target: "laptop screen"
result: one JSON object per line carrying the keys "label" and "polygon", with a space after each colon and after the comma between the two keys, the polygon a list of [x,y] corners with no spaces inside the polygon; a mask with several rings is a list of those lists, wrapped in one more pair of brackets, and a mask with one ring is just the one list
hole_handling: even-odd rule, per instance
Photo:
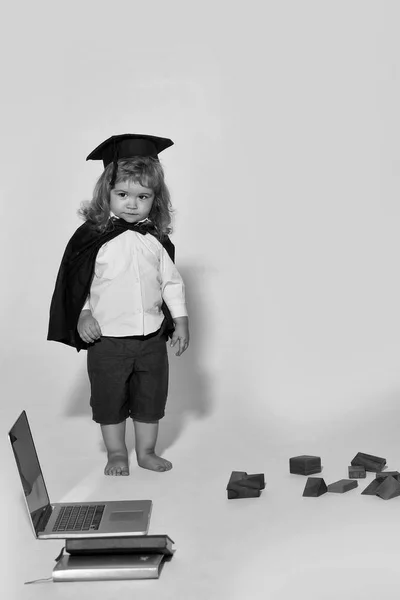
{"label": "laptop screen", "polygon": [[33,524],[36,524],[38,515],[49,505],[49,499],[42,473],[25,411],[23,411],[9,432],[9,437],[14,454],[26,500]]}

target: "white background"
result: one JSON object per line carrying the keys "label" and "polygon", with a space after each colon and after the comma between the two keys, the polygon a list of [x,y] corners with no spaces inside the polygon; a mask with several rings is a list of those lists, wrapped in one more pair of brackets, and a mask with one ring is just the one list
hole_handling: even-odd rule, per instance
{"label": "white background", "polygon": [[[347,476],[347,466],[358,451],[386,457],[390,469],[400,468],[400,451],[398,442],[400,386],[399,258],[400,114],[399,4],[395,1],[347,0],[215,2],[39,1],[10,3],[3,11],[1,27],[1,297],[1,453],[5,475],[2,502],[9,515],[3,579],[11,598],[127,597],[154,598],[301,598],[372,597],[397,591],[399,498],[386,501],[359,495],[371,475],[349,494],[302,499],[305,480],[288,474],[288,457],[300,454],[321,455],[326,484]],[[171,473],[161,474],[139,470],[131,453],[131,476],[122,480],[102,476],[105,458],[97,425],[91,421],[85,354],[46,340],[49,305],[60,260],[68,239],[81,222],[76,214],[81,201],[90,197],[102,164],[84,161],[88,153],[110,135],[130,132],[171,137],[176,144],[161,155],[175,210],[176,263],[186,282],[192,341],[189,349],[180,359],[170,352],[171,384],[167,415],[160,425],[159,450],[175,464]],[[178,551],[158,581],[93,584],[39,584],[25,587],[22,582],[49,576],[61,543],[35,541],[30,530],[6,433],[22,408],[27,411],[52,500],[153,498],[152,533],[169,533]],[[225,488],[232,470],[266,473],[267,486],[260,499],[227,501]]]}

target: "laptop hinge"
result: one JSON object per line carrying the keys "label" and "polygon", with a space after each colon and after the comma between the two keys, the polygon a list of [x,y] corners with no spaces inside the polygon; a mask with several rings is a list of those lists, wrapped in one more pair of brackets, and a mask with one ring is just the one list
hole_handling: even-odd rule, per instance
{"label": "laptop hinge", "polygon": [[50,503],[48,505],[36,511],[32,514],[32,519],[34,526],[35,531],[38,533],[43,532],[45,529],[52,513],[53,509]]}

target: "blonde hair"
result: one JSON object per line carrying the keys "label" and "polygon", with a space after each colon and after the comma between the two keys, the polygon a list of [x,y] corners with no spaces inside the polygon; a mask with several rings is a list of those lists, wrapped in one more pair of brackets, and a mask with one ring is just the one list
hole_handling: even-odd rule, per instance
{"label": "blonde hair", "polygon": [[[153,190],[155,195],[149,218],[153,223],[160,238],[166,237],[172,230],[171,224],[173,211],[169,191],[165,182],[163,169],[158,159],[151,157],[136,157],[128,159],[122,159],[118,161],[118,168],[116,180],[114,185],[120,182],[133,181]],[[114,166],[111,162],[105,169],[96,184],[91,201],[83,202],[78,214],[91,224],[99,232],[104,232],[110,225],[110,192],[112,188],[110,184]]]}

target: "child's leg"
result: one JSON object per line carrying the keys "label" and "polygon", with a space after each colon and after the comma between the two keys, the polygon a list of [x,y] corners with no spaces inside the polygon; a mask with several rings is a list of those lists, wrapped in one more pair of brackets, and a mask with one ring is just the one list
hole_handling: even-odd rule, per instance
{"label": "child's leg", "polygon": [[169,471],[172,467],[172,463],[167,460],[160,457],[155,454],[155,447],[158,434],[159,422],[149,423],[134,421],[135,435],[135,448],[137,456],[138,465],[144,468],[157,471]]}
{"label": "child's leg", "polygon": [[[93,420],[100,424],[103,438],[108,454],[108,461],[104,470],[105,475],[129,475],[127,450],[125,442],[125,435],[126,419],[129,414],[129,407],[126,386],[132,371],[133,360],[127,354],[125,340],[118,338],[102,337],[100,341],[90,345],[87,352],[88,373],[91,386],[91,396],[90,403],[93,413]],[[125,356],[127,360],[121,360],[121,356]]]}
{"label": "child's leg", "polygon": [[128,456],[125,440],[126,421],[120,422],[122,423],[107,425],[101,425],[101,429],[108,456],[108,461],[104,471],[105,475],[129,475]]}

